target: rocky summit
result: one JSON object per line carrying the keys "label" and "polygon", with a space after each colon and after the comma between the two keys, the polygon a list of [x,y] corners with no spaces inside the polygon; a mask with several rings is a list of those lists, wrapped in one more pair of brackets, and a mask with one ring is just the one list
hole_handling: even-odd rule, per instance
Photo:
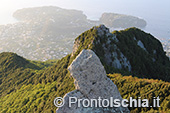
{"label": "rocky summit", "polygon": [[74,83],[76,88],[77,89],[73,91],[68,93],[64,96],[65,105],[62,107],[58,108],[56,112],[59,113],[127,113],[129,112],[128,108],[120,107],[111,107],[107,108],[101,107],[94,107],[96,105],[92,105],[93,107],[83,107],[83,106],[82,103],[80,107],[77,107],[77,104],[75,104],[70,107],[69,106],[69,97],[75,97],[78,99],[98,99],[100,96],[102,100],[103,99],[110,99],[111,96],[114,99],[119,99],[121,102],[122,98],[118,90],[116,85],[107,77],[106,72],[104,68],[96,54],[91,50],[82,50],[80,53],[68,68],[69,72],[70,70],[71,75],[74,79]]}
{"label": "rocky summit", "polygon": [[97,56],[98,56],[105,68],[107,73],[114,73],[116,72],[121,73],[127,75],[131,75],[136,76],[142,78],[146,78],[161,79],[165,81],[170,81],[170,62],[164,51],[162,46],[159,40],[158,40],[150,34],[143,31],[137,28],[130,28],[123,30],[119,31],[115,31],[111,33],[108,28],[103,25],[99,25],[101,26],[96,26],[89,30],[83,33],[75,39],[74,45],[73,48],[72,56],[76,56],[84,49],[90,49],[94,51]]}

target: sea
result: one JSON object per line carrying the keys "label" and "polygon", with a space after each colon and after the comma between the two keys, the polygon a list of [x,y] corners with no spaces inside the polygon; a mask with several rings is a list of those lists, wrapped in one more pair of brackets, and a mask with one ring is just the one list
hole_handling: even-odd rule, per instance
{"label": "sea", "polygon": [[[147,21],[147,25],[143,30],[151,34],[157,38],[162,42],[166,42],[164,41],[170,40],[170,0],[35,0],[14,0],[16,1],[11,0],[7,0],[3,6],[3,2],[0,1],[0,23],[1,25],[13,23],[18,22],[12,16],[13,12],[14,12],[18,9],[26,8],[30,7],[49,6],[57,6],[62,8],[82,10],[84,14],[86,14],[88,19],[95,20],[99,20],[99,19],[104,12],[116,13],[130,15],[142,18]],[[4,5],[6,4],[7,6]],[[13,5],[8,5],[11,4]]]}

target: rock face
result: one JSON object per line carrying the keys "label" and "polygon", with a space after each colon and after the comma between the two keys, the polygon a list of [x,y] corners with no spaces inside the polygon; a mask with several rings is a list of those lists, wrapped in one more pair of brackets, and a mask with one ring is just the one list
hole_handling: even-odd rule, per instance
{"label": "rock face", "polygon": [[[72,57],[80,48],[87,49],[87,48],[93,50],[101,60],[103,64],[103,62],[107,65],[111,66],[109,67],[114,67],[118,69],[128,69],[126,70],[131,71],[131,66],[130,62],[117,46],[116,43],[120,42],[119,41],[114,34],[110,33],[109,29],[103,25],[98,26],[100,27],[95,27],[88,31],[84,33],[85,35],[79,37],[75,40],[73,48]],[[94,37],[90,39],[89,37]],[[87,42],[88,40],[92,40],[88,42]],[[92,48],[89,47],[92,46]],[[94,36],[91,36],[92,35]]]}
{"label": "rock face", "polygon": [[105,69],[104,68],[96,54],[91,50],[82,50],[80,53],[68,68],[68,69],[70,72],[75,81],[74,83],[76,87],[76,90],[72,91],[73,92],[68,93],[64,96],[65,104],[64,106],[59,108],[56,112],[59,113],[120,113],[124,112],[127,113],[130,111],[126,108],[122,107],[111,107],[107,108],[99,107],[94,107],[96,105],[93,105],[93,107],[84,107],[81,104],[81,107],[77,107],[77,104],[73,104],[70,108],[69,105],[69,97],[75,97],[78,99],[98,99],[99,97],[102,99],[110,99],[111,96],[114,99],[120,99],[121,102],[122,98],[116,86],[106,75]]}

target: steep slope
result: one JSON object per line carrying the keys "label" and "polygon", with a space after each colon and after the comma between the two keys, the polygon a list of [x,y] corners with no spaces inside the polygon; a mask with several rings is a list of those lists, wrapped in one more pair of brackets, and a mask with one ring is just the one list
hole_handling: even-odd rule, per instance
{"label": "steep slope", "polygon": [[103,25],[102,25],[98,27],[95,27],[87,31],[82,34],[77,38],[76,38],[73,49],[72,56],[77,54],[83,49],[92,49],[99,57],[101,61],[105,67],[107,71],[107,73],[117,72],[121,72],[122,74],[123,70],[126,74],[129,72],[134,75],[138,75],[138,77],[145,77],[150,78],[161,79],[166,81],[170,81],[170,62],[167,56],[166,56],[162,46],[160,42],[155,38],[151,35],[144,32],[136,28],[131,28],[121,31],[115,31],[112,33],[110,33],[108,28],[107,28]]}
{"label": "steep slope", "polygon": [[170,79],[170,62],[164,51],[162,46],[159,40],[158,40],[151,35],[144,32],[136,28],[132,28],[117,32],[112,32],[115,34],[119,41],[117,44],[118,47],[127,58],[132,66],[132,72],[137,75],[144,75],[141,77],[147,77],[152,78],[165,80],[169,81]]}

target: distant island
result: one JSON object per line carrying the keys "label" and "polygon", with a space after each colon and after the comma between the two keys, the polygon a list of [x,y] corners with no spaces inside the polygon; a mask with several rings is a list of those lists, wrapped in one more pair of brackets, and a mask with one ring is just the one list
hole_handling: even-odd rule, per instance
{"label": "distant island", "polygon": [[0,25],[0,52],[8,51],[17,53],[22,56],[32,60],[40,60],[45,61],[49,59],[58,59],[70,53],[71,53],[74,40],[78,35],[94,26],[101,25],[99,24],[104,24],[108,27],[113,28],[117,28],[115,27],[121,28],[133,26],[134,27],[146,27],[146,22],[142,19],[135,17],[126,15],[110,13],[104,13],[98,21],[94,21],[87,19],[87,17],[82,11],[76,10],[65,9],[57,7],[51,6],[43,6],[45,7],[26,8],[17,10],[13,15],[14,18],[18,20],[18,22],[13,24],[4,25]]}
{"label": "distant island", "polygon": [[[86,15],[84,15],[82,11],[77,10],[73,10],[61,9],[63,8],[49,6],[49,7],[28,8],[21,9],[16,11],[13,15],[13,17],[20,21],[45,21],[43,20],[59,23],[57,24],[66,25],[75,24],[75,25],[79,24],[79,26],[84,25],[88,25],[86,26],[93,24],[91,25],[98,24],[104,24],[108,27],[120,28],[137,27],[142,28],[146,26],[147,24],[147,23],[144,19],[140,19],[140,18],[134,16],[121,14],[113,13],[103,13],[99,20],[100,21],[96,21],[88,20]],[[59,26],[62,27],[64,26]]]}
{"label": "distant island", "polygon": [[140,19],[140,18],[128,15],[119,14],[113,13],[103,13],[100,19],[100,22],[104,24],[109,27],[120,28],[136,27],[142,28],[146,26],[147,24],[145,20],[144,19]]}

